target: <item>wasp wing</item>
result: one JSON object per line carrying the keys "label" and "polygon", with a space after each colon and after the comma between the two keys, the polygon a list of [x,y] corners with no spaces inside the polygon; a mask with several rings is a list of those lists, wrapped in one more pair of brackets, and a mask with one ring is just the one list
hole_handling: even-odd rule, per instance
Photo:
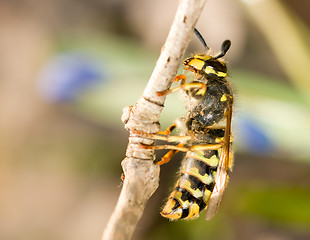
{"label": "wasp wing", "polygon": [[231,164],[232,159],[230,159],[230,148],[231,128],[232,108],[232,104],[229,104],[227,115],[226,124],[226,128],[224,138],[224,142],[219,162],[215,179],[215,185],[210,198],[206,212],[205,217],[206,220],[209,220],[214,217],[214,216],[217,212],[223,196],[227,182],[228,182],[228,172],[232,163]]}

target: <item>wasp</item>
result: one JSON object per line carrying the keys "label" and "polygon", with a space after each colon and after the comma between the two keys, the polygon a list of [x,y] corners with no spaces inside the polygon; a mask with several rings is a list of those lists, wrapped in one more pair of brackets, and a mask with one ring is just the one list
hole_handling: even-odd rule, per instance
{"label": "wasp", "polygon": [[[194,29],[195,33],[203,44],[206,50],[205,53],[193,55],[183,61],[184,69],[194,73],[194,77],[192,81],[186,84],[186,75],[178,75],[174,80],[180,83],[178,87],[172,88],[158,93],[158,95],[165,95],[173,93],[179,90],[184,91],[188,99],[187,104],[187,113],[164,131],[160,131],[156,134],[148,136],[153,139],[166,141],[170,144],[160,145],[141,145],[145,148],[152,149],[168,149],[169,151],[157,163],[161,165],[169,162],[176,153],[181,151],[186,153],[183,159],[179,173],[178,179],[166,203],[161,212],[162,216],[171,220],[186,219],[193,219],[197,217],[202,210],[206,209],[205,219],[209,220],[216,214],[224,192],[228,179],[228,172],[231,171],[233,162],[231,146],[232,146],[231,126],[233,99],[233,93],[227,75],[227,67],[225,62],[222,58],[229,49],[231,44],[230,40],[224,41],[221,48],[221,52],[217,55],[211,54],[208,46],[198,30]],[[180,129],[180,135],[174,135],[171,134],[174,129]],[[178,144],[172,144],[173,141]]]}

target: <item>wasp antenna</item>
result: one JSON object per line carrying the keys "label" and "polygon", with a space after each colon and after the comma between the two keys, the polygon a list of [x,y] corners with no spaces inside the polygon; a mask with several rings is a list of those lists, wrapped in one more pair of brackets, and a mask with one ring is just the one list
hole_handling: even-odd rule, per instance
{"label": "wasp antenna", "polygon": [[231,45],[231,41],[229,40],[225,40],[222,45],[222,51],[219,55],[214,58],[217,59],[222,57],[225,56],[225,55],[229,49]]}
{"label": "wasp antenna", "polygon": [[199,39],[206,49],[208,50],[209,48],[206,43],[204,39],[200,33],[196,28],[194,28],[194,32],[195,34]]}

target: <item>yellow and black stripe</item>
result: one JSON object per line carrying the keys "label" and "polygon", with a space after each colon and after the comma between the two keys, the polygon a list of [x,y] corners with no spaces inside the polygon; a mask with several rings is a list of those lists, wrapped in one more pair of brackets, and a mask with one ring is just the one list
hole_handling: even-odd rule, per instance
{"label": "yellow and black stripe", "polygon": [[[186,75],[180,75],[176,77],[176,81],[182,80],[179,87],[160,92],[160,95],[171,93],[181,89],[189,96],[188,111],[185,117],[185,136],[176,137],[173,139],[180,139],[180,143],[176,146],[167,145],[163,147],[156,147],[152,149],[171,149],[165,157],[160,163],[169,161],[174,154],[179,151],[187,151],[182,163],[177,182],[166,203],[162,210],[161,215],[171,220],[186,219],[192,219],[199,216],[199,212],[208,207],[209,203],[211,207],[207,210],[208,218],[212,217],[216,211],[225,188],[228,177],[227,172],[231,169],[232,163],[232,154],[231,147],[232,141],[230,129],[232,112],[233,94],[227,76],[227,68],[224,61],[220,60],[226,53],[230,47],[231,42],[227,40],[222,43],[222,51],[216,56],[205,54],[197,54],[184,60],[185,69],[194,72],[196,77],[191,83],[185,83],[186,79]],[[200,33],[195,29],[195,33],[202,41],[207,50],[208,48]],[[170,128],[160,134],[169,135],[172,130],[176,125],[175,124]],[[191,136],[189,140],[185,143],[181,139]],[[222,125],[225,120],[227,125]],[[210,209],[215,210],[208,213]],[[212,147],[217,145],[217,149]],[[218,191],[218,194],[212,194]]]}
{"label": "yellow and black stripe", "polygon": [[217,59],[210,57],[212,56],[202,54],[198,54],[188,58],[184,60],[183,64],[190,70],[194,71],[196,73],[202,73],[208,75],[213,74],[217,76],[218,77],[222,78],[227,76],[227,68],[224,62]]}
{"label": "yellow and black stripe", "polygon": [[[231,88],[227,78],[227,68],[225,62],[218,59],[228,51],[230,44],[230,40],[225,40],[222,46],[222,51],[218,56],[214,57],[204,54],[198,54],[184,60],[185,69],[193,71],[198,77],[187,86],[190,86],[194,84],[201,83],[206,85],[206,91],[202,94],[198,94],[199,89],[189,88],[185,92],[191,97],[197,100],[190,106],[186,117],[187,121],[186,125],[188,133],[192,133],[195,140],[189,144],[193,145],[205,145],[223,142],[223,146],[217,150],[189,151],[186,155],[182,162],[178,180],[163,209],[161,215],[172,220],[185,219],[192,219],[199,216],[199,212],[207,207],[216,182],[215,182],[217,171],[223,148],[230,148],[231,143],[230,132],[228,142],[224,142],[225,132],[226,128],[217,125],[226,118],[227,112],[231,108],[233,101],[233,97]],[[233,154],[229,154],[227,162]],[[228,125],[231,120],[226,119]]]}
{"label": "yellow and black stripe", "polygon": [[[192,219],[199,216],[199,212],[203,210],[208,204],[208,202],[214,187],[214,181],[219,161],[220,150],[203,150],[205,151],[193,152],[188,152],[182,162],[179,178],[168,200],[161,213],[161,215],[172,220],[185,219]],[[218,130],[215,130],[209,133],[209,139],[213,139],[207,143],[215,143],[217,138],[222,138],[224,133],[223,129]]]}

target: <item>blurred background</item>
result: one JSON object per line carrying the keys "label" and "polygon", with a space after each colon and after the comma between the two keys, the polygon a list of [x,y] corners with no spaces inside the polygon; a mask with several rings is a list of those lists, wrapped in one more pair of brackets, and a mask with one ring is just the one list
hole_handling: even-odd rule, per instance
{"label": "blurred background", "polygon": [[[120,176],[122,172],[120,162],[124,158],[128,135],[120,119],[123,107],[135,104],[147,83],[169,30],[179,1],[105,0],[74,1],[70,0],[39,1],[31,0],[0,1],[0,223],[0,240],[26,239],[65,240],[99,239],[116,203],[121,187]],[[310,55],[309,45],[310,3],[306,0],[292,1],[208,0],[197,26],[210,47],[217,53],[224,39],[231,39],[232,46],[227,55],[231,79],[235,92],[233,127],[235,146],[235,166],[218,215],[207,223],[203,217],[193,221],[170,222],[160,217],[159,211],[173,184],[180,162],[181,155],[162,167],[160,186],[147,205],[142,219],[138,225],[133,239],[176,239],[271,240],[310,239],[310,83],[309,79]],[[175,94],[168,97],[161,119],[162,130],[185,113],[184,102]],[[194,37],[186,55],[203,50],[201,43]],[[158,152],[159,157],[165,152]]]}

